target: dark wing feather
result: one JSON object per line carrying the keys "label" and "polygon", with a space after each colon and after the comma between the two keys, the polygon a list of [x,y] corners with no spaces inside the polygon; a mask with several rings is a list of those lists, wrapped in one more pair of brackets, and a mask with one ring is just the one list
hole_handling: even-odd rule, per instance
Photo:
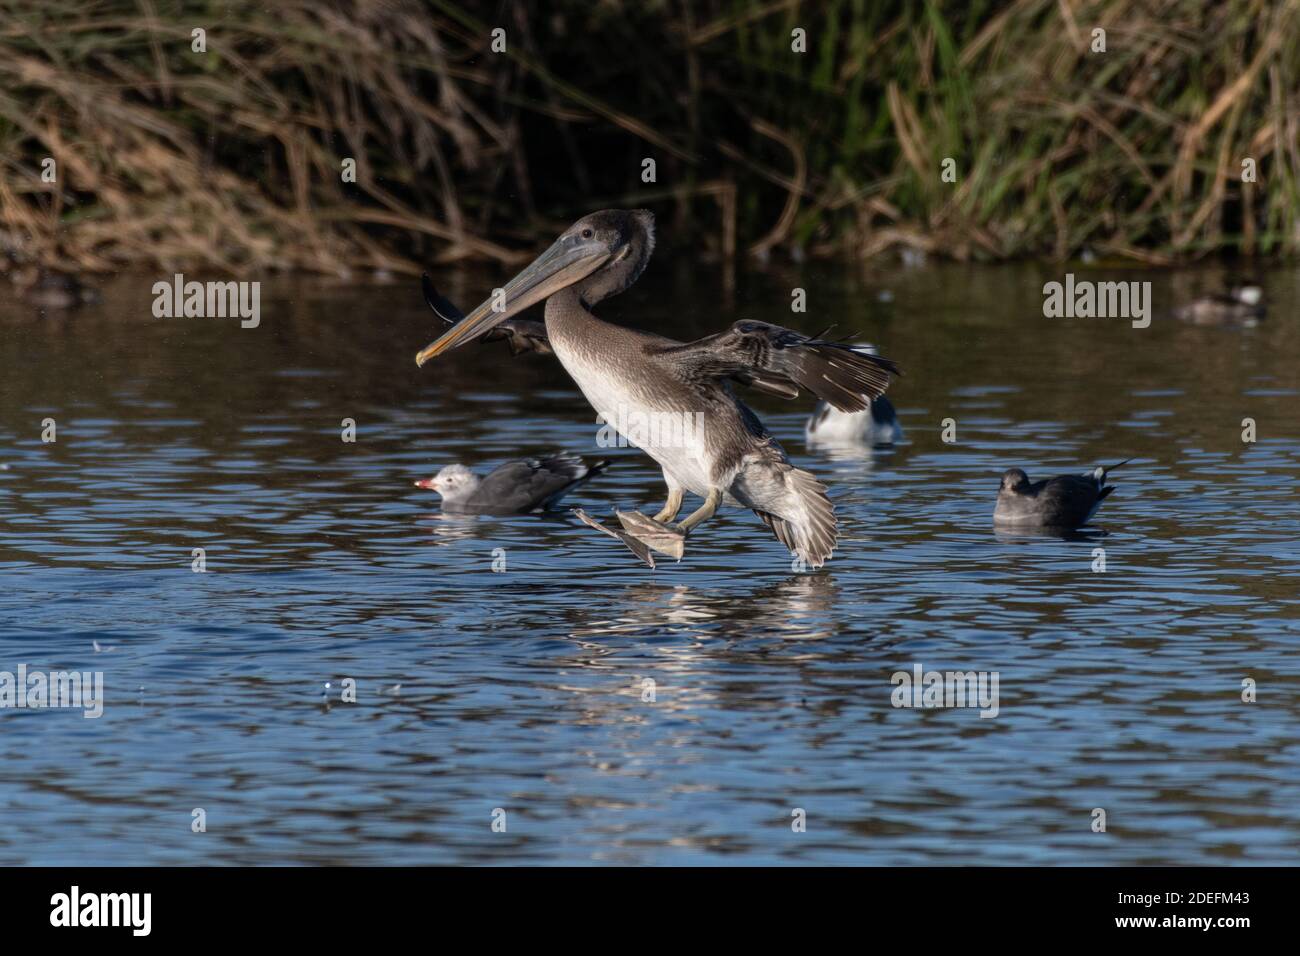
{"label": "dark wing feather", "polygon": [[456,324],[465,318],[464,313],[439,293],[428,274],[424,273],[421,278],[422,290],[426,303],[437,316],[450,326]]}
{"label": "dark wing feather", "polygon": [[544,323],[533,320],[514,318],[504,321],[485,336],[484,341],[506,340],[512,355],[517,355],[528,352],[534,352],[540,354],[551,354],[552,350]]}
{"label": "dark wing feather", "polygon": [[867,408],[870,400],[882,394],[899,370],[893,362],[846,344],[809,337],[784,327],[744,319],[723,332],[681,345],[665,348],[662,353],[672,359],[675,370],[687,382],[731,378],[783,397],[794,398],[804,388],[842,412],[858,412]]}
{"label": "dark wing feather", "polygon": [[1089,476],[1066,475],[1048,479],[1042,483],[1036,499],[1045,524],[1056,526],[1078,527],[1086,521],[1093,507],[1099,500],[1099,487],[1096,481]]}
{"label": "dark wing feather", "polygon": [[745,385],[775,396],[788,399],[798,398],[800,388],[787,379],[770,376],[764,376],[752,370],[746,370],[735,373],[731,377]]}
{"label": "dark wing feather", "polygon": [[[547,354],[552,353],[544,322],[515,318],[504,321],[480,338],[480,342],[506,341],[513,356],[528,352]],[[427,273],[422,275],[422,288],[425,300],[433,312],[448,325],[453,326],[465,318],[464,313],[439,293]]]}

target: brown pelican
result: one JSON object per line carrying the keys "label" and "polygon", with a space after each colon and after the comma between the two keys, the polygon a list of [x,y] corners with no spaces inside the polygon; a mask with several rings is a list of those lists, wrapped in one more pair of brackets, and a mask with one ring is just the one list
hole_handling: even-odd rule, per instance
{"label": "brown pelican", "polygon": [[1003,474],[994,513],[994,524],[1024,527],[1045,527],[1075,529],[1087,523],[1115,487],[1105,485],[1106,476],[1112,470],[1133,460],[1129,459],[1112,466],[1101,466],[1081,475],[1063,475],[1031,484],[1025,472],[1019,468],[1010,469]]}
{"label": "brown pelican", "polygon": [[[795,398],[803,387],[843,412],[861,411],[887,388],[896,364],[850,345],[808,337],[788,329],[756,321],[737,321],[728,330],[686,343],[604,322],[590,311],[601,301],[629,287],[645,268],[654,248],[654,219],[647,210],[604,210],[581,218],[531,264],[416,356],[417,365],[504,326],[511,341],[519,328],[515,315],[545,300],[544,333],[550,348],[606,424],[661,465],[668,490],[666,505],[652,518],[636,512],[617,512],[624,531],[611,531],[579,512],[584,521],[619,538],[650,563],[644,546],[680,559],[686,535],[723,505],[750,508],[769,526],[784,546],[815,568],[830,558],[837,539],[836,520],[825,486],[809,473],[794,467],[751,410],[733,394],[735,381],[784,398]],[[703,504],[680,523],[673,524],[687,491],[704,499]]]}
{"label": "brown pelican", "polygon": [[432,478],[416,481],[414,486],[438,492],[442,499],[444,512],[505,515],[530,513],[550,510],[567,494],[603,472],[608,467],[609,461],[600,461],[588,467],[579,456],[558,454],[543,459],[531,458],[506,462],[481,479],[464,465],[455,464],[444,467]]}

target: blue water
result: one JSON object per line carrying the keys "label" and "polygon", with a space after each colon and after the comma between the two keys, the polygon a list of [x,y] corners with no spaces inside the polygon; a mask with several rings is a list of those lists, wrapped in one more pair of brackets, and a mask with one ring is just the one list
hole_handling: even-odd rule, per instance
{"label": "blue water", "polygon": [[[796,461],[829,483],[841,517],[841,548],[824,570],[805,574],[749,512],[727,512],[691,537],[685,560],[651,569],[573,517],[442,517],[434,496],[410,483],[455,460],[479,468],[561,447],[615,466],[568,501],[602,517],[616,507],[657,510],[664,496],[660,472],[636,449],[598,449],[594,414],[554,361],[476,345],[417,371],[412,356],[436,331],[413,283],[327,286],[317,280],[267,282],[257,330],[223,319],[153,319],[150,275],[108,282],[102,303],[65,314],[0,303],[0,671],[102,670],[105,702],[98,720],[71,709],[0,709],[0,864],[528,863],[1113,864],[1295,863],[1300,857],[1300,280],[1293,270],[1265,274],[1270,318],[1248,331],[1042,317],[1042,284],[1061,270],[948,266],[850,276],[836,269],[739,275],[733,295],[710,272],[665,259],[633,290],[601,307],[605,317],[687,338],[744,318],[862,333],[906,369],[892,391],[907,439],[892,451],[807,450],[801,428],[810,404],[754,397],[753,404]],[[991,513],[1001,470],[1018,464],[1035,478],[1130,458],[1088,536],[1010,538],[993,532]],[[894,708],[890,675],[914,667],[997,672],[1000,710]],[[1124,273],[1153,282],[1158,307],[1200,289],[1203,275]],[[464,306],[504,278],[490,275],[440,279]],[[792,286],[809,289],[808,314],[789,312]],[[57,442],[41,442],[43,418],[56,420]],[[1257,421],[1258,441],[1240,440],[1246,416]],[[342,419],[356,420],[356,442],[341,441]],[[958,440],[942,442],[940,420],[951,417]],[[192,571],[193,548],[205,549],[206,573]],[[194,809],[206,811],[206,832],[191,832]],[[1093,832],[1094,808],[1106,810],[1106,833]],[[791,830],[794,809],[806,812],[806,833]],[[342,700],[343,680],[356,681],[357,702]],[[1259,699],[1240,699],[1248,677]]]}

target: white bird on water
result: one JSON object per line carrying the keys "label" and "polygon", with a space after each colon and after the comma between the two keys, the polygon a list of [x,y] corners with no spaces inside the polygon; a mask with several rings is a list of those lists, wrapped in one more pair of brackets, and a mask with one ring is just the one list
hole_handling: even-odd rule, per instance
{"label": "white bird on water", "polygon": [[[868,409],[854,412],[839,411],[827,401],[819,401],[805,425],[805,440],[809,446],[828,445],[888,446],[902,441],[903,432],[893,405],[886,396],[881,395],[870,400]],[[854,346],[870,354],[878,354],[876,347],[866,342]]]}

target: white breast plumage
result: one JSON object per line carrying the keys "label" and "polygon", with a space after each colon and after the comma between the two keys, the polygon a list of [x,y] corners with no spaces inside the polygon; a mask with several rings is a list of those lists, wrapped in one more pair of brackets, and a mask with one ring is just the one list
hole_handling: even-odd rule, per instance
{"label": "white breast plumage", "polygon": [[[559,337],[552,337],[552,343],[556,356],[603,421],[631,444],[644,450],[682,487],[698,496],[707,494],[709,485],[707,464],[703,459],[706,446],[685,447],[688,443],[676,441],[641,441],[645,434],[645,419],[636,417],[665,413],[673,418],[654,424],[656,429],[690,428],[694,424],[688,420],[678,423],[674,419],[688,414],[679,409],[657,408],[635,392],[628,379],[619,377],[610,367],[608,358],[602,360],[590,352]],[[662,431],[655,431],[655,435],[667,435]]]}

